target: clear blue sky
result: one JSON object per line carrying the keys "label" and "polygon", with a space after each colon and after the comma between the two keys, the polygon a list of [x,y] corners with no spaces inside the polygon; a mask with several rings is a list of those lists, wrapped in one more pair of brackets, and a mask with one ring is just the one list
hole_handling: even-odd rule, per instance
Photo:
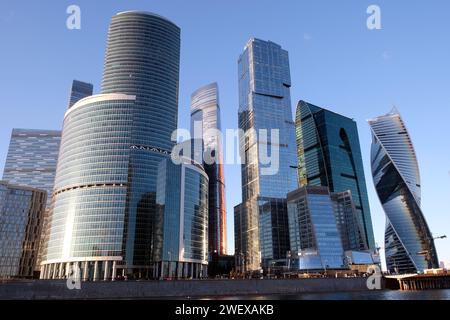
{"label": "clear blue sky", "polygon": [[[353,118],[358,122],[359,131],[376,240],[382,246],[385,217],[373,187],[369,160],[371,136],[366,120],[388,112],[394,104],[398,107],[409,129],[418,156],[422,179],[422,207],[434,235],[450,234],[450,144],[447,139],[450,135],[450,26],[449,22],[450,2],[446,0],[434,1],[329,0],[299,1],[238,0],[216,1],[212,0],[92,1],[81,0],[63,1],[8,1],[2,0],[0,6],[0,172],[6,156],[11,128],[25,128],[60,129],[67,104],[69,87],[73,78],[94,83],[95,91],[99,92],[108,25],[111,17],[119,11],[136,9],[151,11],[169,18],[181,27],[182,39],[179,114],[179,126],[189,128],[189,99],[191,92],[201,85],[214,81],[219,82],[223,124],[223,128],[236,128],[238,103],[237,60],[248,38],[255,37],[276,42],[289,51],[292,81],[291,95],[294,109],[298,100],[302,99]],[[240,167],[226,166],[228,229],[229,248],[233,251],[233,207],[240,202]],[[382,30],[369,31],[366,27],[366,9],[371,4],[380,5],[382,15]],[[66,9],[71,3],[81,6],[82,18],[81,30],[67,30],[66,25]],[[450,261],[450,239],[436,241],[440,260]]]}

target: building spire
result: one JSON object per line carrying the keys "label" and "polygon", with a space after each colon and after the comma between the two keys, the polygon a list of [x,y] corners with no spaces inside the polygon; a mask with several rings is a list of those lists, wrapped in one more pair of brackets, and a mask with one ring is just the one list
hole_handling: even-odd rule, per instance
{"label": "building spire", "polygon": [[396,106],[394,104],[393,107],[389,113],[390,114],[398,114],[398,115],[400,114]]}

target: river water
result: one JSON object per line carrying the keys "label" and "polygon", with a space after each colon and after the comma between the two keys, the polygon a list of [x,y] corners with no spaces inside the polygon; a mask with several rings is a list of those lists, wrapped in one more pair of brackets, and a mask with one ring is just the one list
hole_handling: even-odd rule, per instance
{"label": "river water", "polygon": [[[214,297],[213,300],[450,300],[450,290],[438,290],[416,291],[405,291],[383,290],[378,291],[348,292],[313,293],[289,295],[265,295],[243,296]],[[212,298],[205,298],[201,300],[209,300]]]}

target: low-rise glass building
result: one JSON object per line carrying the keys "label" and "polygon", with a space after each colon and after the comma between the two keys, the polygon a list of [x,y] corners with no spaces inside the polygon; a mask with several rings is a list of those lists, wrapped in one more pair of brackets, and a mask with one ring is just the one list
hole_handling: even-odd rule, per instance
{"label": "low-rise glass building", "polygon": [[29,187],[14,185],[8,183],[4,181],[0,181],[0,278],[14,278],[21,277],[30,278],[34,276],[34,272],[38,256],[39,243],[47,197],[47,191]]}
{"label": "low-rise glass building", "polygon": [[153,278],[163,279],[168,278],[199,278],[207,276],[208,254],[208,178],[201,164],[182,156],[180,164],[176,164],[170,159],[163,160],[159,166],[158,173],[156,198],[157,214],[155,225],[157,232],[154,243],[155,257],[153,268]]}
{"label": "low-rise glass building", "polygon": [[334,209],[337,225],[341,238],[344,250],[363,251],[369,250],[365,237],[364,225],[361,216],[358,212],[354,203],[351,191],[347,189],[347,191],[335,193],[331,193],[330,195],[333,202]]}
{"label": "low-rise glass building", "polygon": [[340,235],[338,230],[332,201],[327,187],[307,186],[298,189],[289,193],[287,199],[291,253],[292,257],[298,258],[298,269],[306,269],[310,270],[319,269],[325,270],[346,268],[344,252]]}

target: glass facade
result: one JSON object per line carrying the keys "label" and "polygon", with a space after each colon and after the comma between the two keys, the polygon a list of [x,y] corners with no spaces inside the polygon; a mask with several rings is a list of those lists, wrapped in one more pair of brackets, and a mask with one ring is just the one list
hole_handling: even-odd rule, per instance
{"label": "glass facade", "polygon": [[[279,255],[285,248],[277,247],[279,243],[273,242],[270,246],[266,240],[271,236],[264,236],[260,231],[266,232],[270,227],[262,225],[270,221],[287,221],[285,208],[278,212],[279,206],[273,206],[272,218],[268,218],[269,214],[259,211],[264,207],[260,204],[269,201],[279,201],[276,199],[285,199],[288,192],[296,189],[296,176],[294,168],[297,163],[295,152],[295,129],[291,110],[290,89],[291,85],[288,52],[273,42],[256,39],[250,39],[238,61],[239,89],[239,111],[238,115],[239,127],[246,133],[240,136],[241,158],[243,162],[241,170],[242,174],[242,204],[235,208],[235,229],[240,231],[236,247],[236,254],[243,257],[237,260],[246,264],[242,267],[247,271],[253,271],[261,268],[261,261],[265,259],[266,254],[277,259]],[[274,163],[266,164],[261,159],[263,152],[269,155],[271,148],[278,148],[280,154],[277,160],[279,167],[274,174],[263,174],[264,170]],[[278,130],[279,141],[272,141],[271,129]],[[267,139],[257,139],[263,133],[259,130],[267,130]],[[287,230],[278,230],[274,232],[288,234]],[[273,249],[270,255],[268,247]],[[281,257],[287,256],[285,251]],[[260,251],[263,244],[264,252]],[[277,228],[284,224],[280,223]],[[285,243],[281,240],[279,244]]]}
{"label": "glass facade", "polygon": [[37,261],[42,227],[46,202],[47,194],[46,190],[9,184],[0,180],[0,278],[33,277]]}
{"label": "glass facade", "polygon": [[69,99],[69,103],[68,108],[71,108],[75,103],[84,98],[92,95],[93,93],[93,85],[89,83],[82,82],[77,80],[73,80],[73,81],[70,92]]}
{"label": "glass facade", "polygon": [[208,252],[208,178],[202,166],[184,157],[182,164],[177,165],[168,159],[161,162],[159,166],[156,197],[158,234],[155,243],[155,259],[153,271],[153,277],[162,279],[169,278],[198,278],[207,276]]}
{"label": "glass facade", "polygon": [[259,222],[259,241],[261,256],[261,261],[263,269],[267,270],[270,261],[280,259],[286,257],[290,248],[289,229],[286,199],[269,198],[265,199],[260,197],[258,200]]}
{"label": "glass facade", "polygon": [[412,273],[426,269],[439,267],[437,254],[433,238],[420,207],[421,195],[421,186],[419,169],[416,155],[409,135],[400,114],[394,109],[388,114],[369,121],[373,136],[371,154],[372,175],[377,193],[387,218],[385,237],[385,253],[388,270],[394,273]]}
{"label": "glass facade", "polygon": [[130,151],[128,167],[128,188],[126,209],[124,239],[126,264],[130,267],[129,273],[137,273],[140,266],[147,268],[153,258],[153,222],[156,210],[155,204],[157,172],[159,163],[164,160],[175,144],[171,139],[172,132],[177,128],[180,49],[180,28],[166,19],[152,13],[136,11],[118,13],[113,17],[109,30],[102,85],[102,93],[120,93],[137,96],[133,111],[132,128],[132,144],[137,147]]}
{"label": "glass facade", "polygon": [[333,202],[335,215],[338,228],[341,235],[342,244],[345,251],[361,250],[362,251],[369,250],[365,237],[364,226],[362,219],[357,210],[352,197],[351,191],[344,191],[346,192],[335,193],[331,193],[331,198]]}
{"label": "glass facade", "polygon": [[[317,186],[327,186],[331,192],[343,192],[350,190],[358,214],[363,223],[365,244],[370,250],[375,250],[375,244],[372,223],[363,166],[358,133],[356,122],[351,119],[300,100],[297,106],[296,117],[296,131],[298,166],[298,176],[300,186],[310,185]],[[349,226],[354,222],[348,221]],[[353,250],[360,250],[356,246]]]}
{"label": "glass facade", "polygon": [[298,258],[298,269],[336,269],[345,268],[344,252],[340,234],[336,222],[333,204],[327,187],[306,186],[296,190],[288,194],[288,206],[289,228],[291,247],[291,255]]}
{"label": "glass facade", "polygon": [[41,278],[58,278],[66,276],[69,271],[67,263],[76,263],[83,271],[83,279],[99,280],[101,270],[110,277],[114,274],[110,269],[117,264],[123,265],[124,247],[123,249],[127,193],[129,186],[129,160],[132,149],[132,126],[135,97],[121,94],[108,94],[88,97],[79,101],[65,113],[63,133],[50,215],[48,226],[46,243],[44,247]]}
{"label": "glass facade", "polygon": [[97,280],[121,277],[134,278],[149,278],[152,273],[152,262],[155,258],[155,243],[158,232],[156,197],[158,166],[160,162],[168,158],[175,142],[171,141],[171,135],[177,126],[180,41],[180,29],[167,19],[149,12],[127,11],[113,16],[109,29],[102,84],[102,94],[85,98],[74,104],[65,114],[62,143],[55,184],[47,245],[41,274],[43,278],[64,278],[75,264],[81,269],[83,280]]}
{"label": "glass facade", "polygon": [[207,155],[211,155],[212,161],[204,162],[203,165],[209,178],[209,243],[208,245],[210,254],[215,254],[226,255],[226,213],[225,190],[225,183],[221,135],[218,134],[217,130],[221,131],[220,117],[219,94],[217,83],[213,83],[202,87],[195,91],[191,97],[191,137],[198,139],[203,139],[203,145]]}
{"label": "glass facade", "polygon": [[28,186],[41,189],[46,190],[48,194],[47,207],[49,207],[53,190],[57,163],[61,139],[61,131],[51,130],[23,129],[13,129],[2,179],[12,184]]}

